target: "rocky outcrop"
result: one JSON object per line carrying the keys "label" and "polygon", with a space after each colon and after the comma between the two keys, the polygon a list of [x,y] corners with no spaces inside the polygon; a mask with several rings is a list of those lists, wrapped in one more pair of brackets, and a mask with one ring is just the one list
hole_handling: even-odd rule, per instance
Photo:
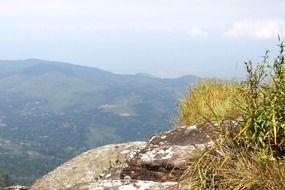
{"label": "rocky outcrop", "polygon": [[215,135],[215,128],[211,123],[198,126],[187,126],[160,133],[150,138],[147,143],[141,142],[136,142],[123,144],[103,146],[82,154],[67,162],[53,171],[39,179],[32,185],[31,190],[157,190],[180,190],[179,184],[176,181],[175,176],[184,171],[190,158],[197,156],[197,149],[202,149],[213,144],[211,140]]}
{"label": "rocky outcrop", "polygon": [[46,175],[37,180],[31,187],[31,190],[64,190],[75,185],[83,183],[91,183],[97,181],[101,178],[104,173],[112,167],[112,165],[118,165],[125,162],[125,155],[130,152],[145,146],[145,142],[132,142],[130,143],[108,145],[97,148],[86,152],[74,158],[60,166]]}
{"label": "rocky outcrop", "polygon": [[126,156],[127,160],[127,167],[123,168],[121,174],[121,178],[128,176],[132,179],[142,180],[163,181],[175,181],[174,176],[184,171],[188,164],[189,158],[196,156],[198,151],[195,150],[199,149],[203,149],[207,146],[211,146],[212,142],[207,134],[208,132],[213,134],[213,126],[209,124],[208,125],[181,127],[170,131],[161,133],[152,137],[144,148],[136,150],[131,152]]}

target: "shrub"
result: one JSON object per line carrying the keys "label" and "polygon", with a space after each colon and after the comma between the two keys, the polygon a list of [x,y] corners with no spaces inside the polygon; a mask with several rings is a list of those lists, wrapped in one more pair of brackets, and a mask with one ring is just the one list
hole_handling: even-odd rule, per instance
{"label": "shrub", "polygon": [[273,159],[284,156],[285,150],[285,66],[284,43],[280,42],[279,49],[280,47],[279,55],[274,59],[273,63],[269,63],[268,58],[268,50],[265,55],[263,62],[257,64],[254,68],[252,62],[246,62],[246,66],[248,75],[246,81],[242,82],[238,92],[243,96],[243,101],[239,103],[244,120],[240,134],[240,140],[250,148],[258,150],[266,157]]}
{"label": "shrub", "polygon": [[201,153],[200,156],[191,160],[188,168],[181,178],[182,182],[181,183],[183,189],[218,189],[222,190],[227,189],[238,190],[242,189],[255,190],[261,189],[272,190],[283,190],[285,186],[285,162],[282,160],[278,161],[273,161],[261,162],[258,156],[255,152],[249,151],[244,147],[233,147],[228,145],[226,141],[218,143],[214,146],[209,148]]}
{"label": "shrub", "polygon": [[238,84],[232,81],[214,80],[202,80],[196,85],[190,87],[188,96],[187,96],[179,101],[179,105],[178,112],[179,117],[176,123],[178,126],[195,124],[199,123],[203,123],[209,120],[214,121],[218,121],[224,118],[238,117],[239,113],[236,106],[232,102],[232,98],[236,95]]}
{"label": "shrub", "polygon": [[[262,62],[255,64],[249,61],[245,63],[247,72],[247,79],[238,85],[235,84],[234,91],[230,96],[224,96],[228,103],[225,102],[223,111],[216,111],[216,104],[208,104],[209,100],[206,98],[206,106],[205,110],[209,108],[212,113],[221,113],[218,118],[222,120],[228,115],[234,116],[234,114],[230,114],[233,108],[238,110],[243,119],[240,125],[240,131],[236,136],[223,122],[218,121],[217,131],[219,132],[217,140],[214,140],[214,145],[203,151],[199,152],[198,157],[189,160],[189,167],[181,177],[181,185],[186,189],[231,189],[235,190],[242,189],[256,190],[256,189],[279,190],[283,190],[285,186],[285,86],[285,66],[284,43],[280,41],[279,48],[279,54],[270,64],[269,57],[269,53],[267,50]],[[189,110],[188,113],[195,113],[196,108],[200,109],[197,102],[199,98],[195,98],[196,90],[191,96],[182,100],[181,103],[188,103],[189,108],[184,108],[182,104],[179,109]],[[200,113],[205,113],[199,111],[189,121],[193,123]],[[188,121],[181,118],[188,115],[179,114],[181,121]],[[230,97],[235,97],[236,101],[230,101]],[[227,94],[229,93],[218,92],[221,94]],[[204,95],[209,98],[211,95]],[[223,96],[218,99],[223,100]],[[212,115],[209,115],[211,120]]]}

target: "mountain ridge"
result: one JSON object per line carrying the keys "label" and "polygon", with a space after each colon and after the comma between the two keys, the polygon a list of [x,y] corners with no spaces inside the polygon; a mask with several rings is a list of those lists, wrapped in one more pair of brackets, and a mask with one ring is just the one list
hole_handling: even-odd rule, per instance
{"label": "mountain ridge", "polygon": [[134,74],[119,74],[102,69],[91,66],[83,65],[61,61],[52,61],[43,59],[33,58],[29,58],[27,59],[0,59],[0,64],[3,68],[3,62],[5,65],[5,63],[10,65],[12,62],[12,64],[16,64],[18,66],[25,66],[22,68],[27,68],[27,67],[36,65],[41,64],[47,64],[61,66],[69,66],[74,67],[91,70],[94,72],[94,71],[103,72],[106,74],[110,74],[118,76],[134,76],[147,77],[165,80],[169,80],[176,79],[191,77],[198,77],[194,75],[185,75],[174,77],[161,77],[157,76],[147,73],[143,73],[139,72]]}
{"label": "mountain ridge", "polygon": [[111,143],[119,143],[138,140],[144,140],[151,134],[170,128],[172,120],[176,112],[176,103],[178,95],[184,94],[189,85],[193,84],[200,78],[193,76],[186,76],[175,79],[163,79],[142,74],[134,75],[121,75],[98,69],[58,62],[46,61],[34,59],[21,61],[0,61],[0,152],[2,156],[0,160],[0,170],[4,171],[9,174],[14,181],[23,184],[29,184],[37,177],[49,171],[70,158],[88,149]]}

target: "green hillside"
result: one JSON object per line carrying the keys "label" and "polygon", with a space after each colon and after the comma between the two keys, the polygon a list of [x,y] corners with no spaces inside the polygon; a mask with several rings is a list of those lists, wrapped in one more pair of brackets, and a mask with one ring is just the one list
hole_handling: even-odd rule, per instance
{"label": "green hillside", "polygon": [[100,145],[135,140],[143,140],[158,131],[164,130],[170,127],[171,121],[175,114],[177,97],[185,92],[188,86],[199,79],[194,76],[186,76],[175,79],[161,79],[146,74],[128,75],[119,75],[97,69],[63,63],[31,59],[20,61],[0,61],[0,169],[11,177],[14,182],[25,184],[31,183],[35,178],[44,174],[66,160],[83,151]]}

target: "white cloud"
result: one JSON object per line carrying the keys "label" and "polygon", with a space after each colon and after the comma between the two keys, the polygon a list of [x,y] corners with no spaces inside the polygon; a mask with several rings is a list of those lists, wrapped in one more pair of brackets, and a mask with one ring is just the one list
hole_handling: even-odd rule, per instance
{"label": "white cloud", "polygon": [[249,37],[261,39],[265,39],[276,38],[278,34],[282,36],[285,35],[285,20],[262,20],[260,21],[243,21],[234,23],[231,28],[227,33],[227,36],[234,37]]}
{"label": "white cloud", "polygon": [[193,28],[185,32],[186,36],[187,35],[196,37],[194,36],[202,36],[203,37],[208,35],[208,32],[207,31],[200,28]]}

